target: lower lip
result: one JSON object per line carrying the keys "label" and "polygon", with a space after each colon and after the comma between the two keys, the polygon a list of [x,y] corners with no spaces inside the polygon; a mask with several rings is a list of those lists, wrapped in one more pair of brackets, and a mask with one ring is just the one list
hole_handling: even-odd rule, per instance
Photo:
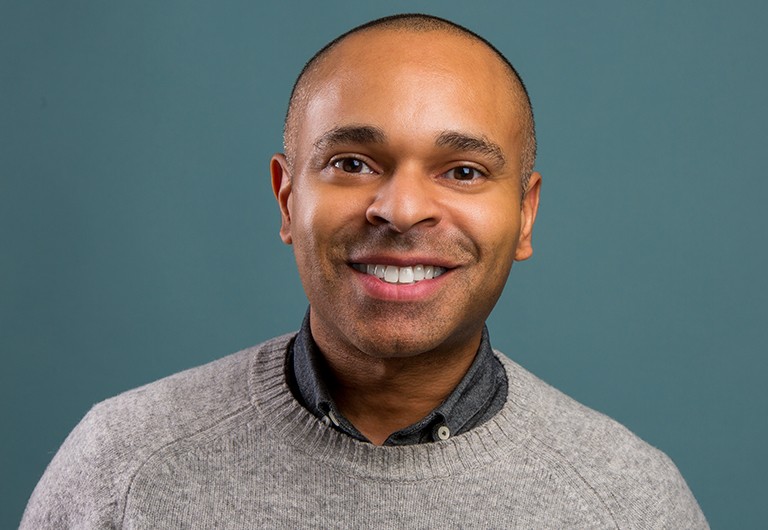
{"label": "lower lip", "polygon": [[373,298],[386,301],[401,302],[406,302],[423,301],[429,299],[439,289],[446,277],[450,275],[451,271],[449,270],[437,277],[432,279],[420,281],[408,284],[396,284],[388,283],[375,276],[358,271],[350,267],[362,286],[367,295]]}

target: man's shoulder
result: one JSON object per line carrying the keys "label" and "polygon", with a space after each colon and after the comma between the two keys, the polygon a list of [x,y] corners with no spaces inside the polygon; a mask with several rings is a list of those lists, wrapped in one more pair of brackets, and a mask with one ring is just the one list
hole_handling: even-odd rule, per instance
{"label": "man's shoulder", "polygon": [[526,432],[525,445],[530,453],[569,474],[588,491],[594,492],[605,506],[619,520],[662,520],[700,522],[695,527],[706,526],[697,504],[676,466],[666,454],[646,442],[617,421],[580,403],[540,379],[501,354],[510,382],[508,410],[518,410]]}
{"label": "man's shoulder", "polygon": [[498,355],[506,369],[509,381],[509,402],[524,414],[531,435],[540,438],[547,438],[553,450],[578,457],[596,444],[611,441],[620,446],[628,444],[643,453],[657,454],[658,451],[639,438],[616,420],[581,403],[541,379],[502,354]]}
{"label": "man's shoulder", "polygon": [[254,362],[257,356],[271,353],[282,355],[292,335],[284,335],[202,365],[182,371],[153,382],[122,393],[99,403],[94,406],[84,420],[90,429],[108,430],[113,438],[123,438],[135,445],[132,439],[152,440],[152,445],[166,444],[208,428],[214,424],[243,410],[251,408],[252,375],[255,369]]}
{"label": "man's shoulder", "polygon": [[[256,410],[251,404],[251,379],[254,373],[256,357],[264,356],[278,362],[292,335],[283,335],[201,366],[189,369],[125,392],[94,405],[66,439],[45,472],[30,500],[22,527],[95,526],[114,524],[112,517],[119,512],[132,479],[147,461],[159,452],[212,431],[240,416],[252,417]],[[62,519],[44,521],[54,515]]]}

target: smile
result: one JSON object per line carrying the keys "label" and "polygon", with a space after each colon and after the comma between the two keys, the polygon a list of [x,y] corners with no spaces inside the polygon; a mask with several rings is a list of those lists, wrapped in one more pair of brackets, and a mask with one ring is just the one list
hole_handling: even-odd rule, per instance
{"label": "smile", "polygon": [[387,283],[396,284],[410,284],[425,280],[429,280],[437,277],[443,274],[447,269],[443,267],[428,265],[419,265],[400,267],[392,265],[370,264],[365,264],[355,263],[351,266],[356,270],[363,273],[375,276]]}

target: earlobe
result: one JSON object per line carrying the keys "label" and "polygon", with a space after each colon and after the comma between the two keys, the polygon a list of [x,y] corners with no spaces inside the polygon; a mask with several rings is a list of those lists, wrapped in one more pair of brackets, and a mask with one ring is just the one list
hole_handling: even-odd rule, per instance
{"label": "earlobe", "polygon": [[520,233],[514,259],[517,261],[522,261],[531,257],[533,252],[532,243],[532,232],[538,209],[542,178],[538,172],[533,172],[529,179],[527,189],[523,198],[521,206],[521,220]]}
{"label": "earlobe", "polygon": [[291,228],[290,201],[292,186],[292,179],[289,171],[287,162],[284,154],[278,153],[273,156],[270,163],[270,169],[272,186],[273,192],[277,200],[281,214],[281,220],[280,237],[285,244],[292,244]]}

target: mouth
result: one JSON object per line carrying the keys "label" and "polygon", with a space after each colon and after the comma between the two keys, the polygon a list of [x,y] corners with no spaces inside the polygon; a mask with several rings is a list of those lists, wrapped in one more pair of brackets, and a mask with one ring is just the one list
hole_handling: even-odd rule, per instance
{"label": "mouth", "polygon": [[447,268],[438,266],[417,264],[412,266],[401,266],[378,264],[374,264],[352,263],[351,267],[362,273],[374,276],[387,283],[394,284],[411,284],[426,280],[434,279],[446,272]]}

